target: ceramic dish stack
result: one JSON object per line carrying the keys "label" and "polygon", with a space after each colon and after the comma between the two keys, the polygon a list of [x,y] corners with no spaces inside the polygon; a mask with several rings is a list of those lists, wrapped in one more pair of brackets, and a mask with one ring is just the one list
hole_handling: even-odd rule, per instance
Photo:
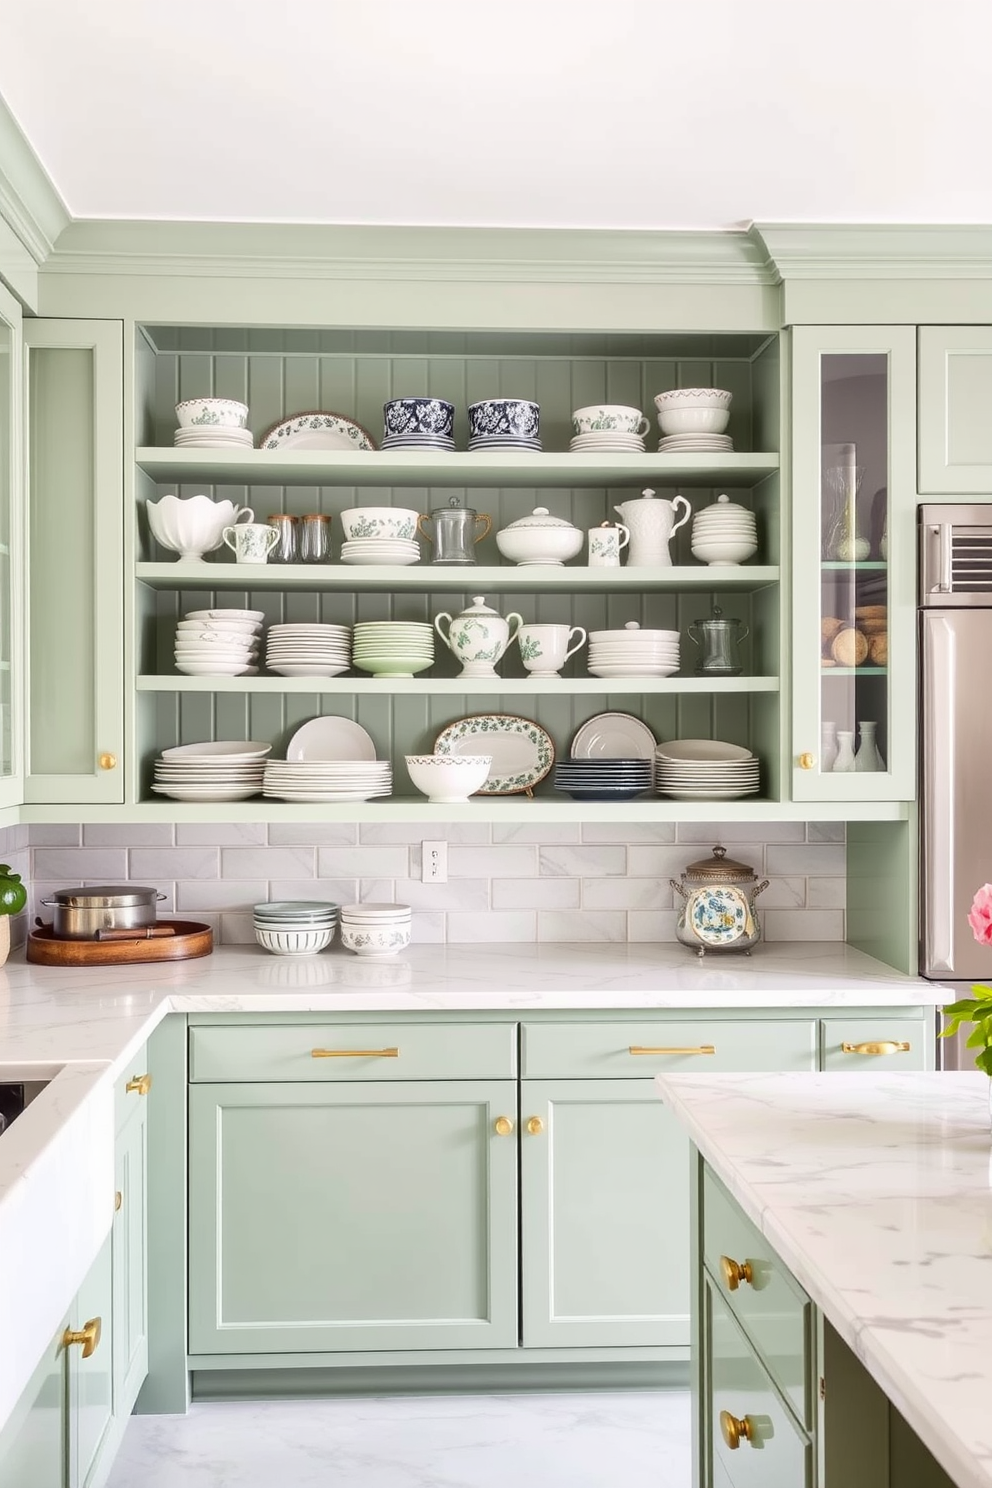
{"label": "ceramic dish stack", "polygon": [[621,801],[630,800],[652,789],[653,781],[652,760],[637,758],[597,758],[591,759],[573,758],[561,761],[555,767],[554,784],[556,789],[579,801]]}
{"label": "ceramic dish stack", "polygon": [[253,915],[255,938],[257,943],[272,954],[290,956],[316,954],[331,944],[338,919],[339,906],[331,902],[314,900],[274,902],[255,905]]}
{"label": "ceramic dish stack", "polygon": [[469,451],[514,451],[524,453],[540,452],[542,448],[540,436],[540,409],[537,403],[526,400],[510,398],[484,399],[469,406]]}
{"label": "ceramic dish stack", "polygon": [[376,564],[409,565],[420,561],[421,554],[416,538],[419,513],[413,509],[382,507],[364,507],[344,510],[340,518],[344,539],[341,550],[341,562],[351,564]]}
{"label": "ceramic dish stack", "polygon": [[341,940],[346,948],[367,959],[382,959],[393,956],[410,944],[412,933],[412,911],[410,906],[399,904],[368,903],[342,906],[340,917]]}
{"label": "ceramic dish stack", "polygon": [[733,439],[724,433],[730,418],[731,391],[711,388],[686,388],[670,390],[655,397],[662,437],[658,446],[659,452],[678,453],[727,453],[733,450]]}
{"label": "ceramic dish stack", "polygon": [[572,419],[573,436],[569,448],[574,452],[617,452],[644,453],[643,436],[651,426],[639,408],[607,404],[578,409],[573,412]]}
{"label": "ceramic dish stack", "polygon": [[429,668],[434,662],[434,631],[432,625],[420,622],[357,622],[353,629],[352,657],[355,667],[383,678],[411,677]]}
{"label": "ceramic dish stack", "polygon": [[259,672],[256,664],[263,617],[263,612],[231,609],[222,611],[189,611],[177,625],[175,644],[175,661],[177,670],[187,675],[220,676],[255,675]]}
{"label": "ceramic dish stack", "polygon": [[253,436],[246,426],[249,413],[248,406],[234,400],[209,397],[187,400],[176,405],[177,427],[174,436],[175,447],[232,448],[253,448]]}
{"label": "ceramic dish stack", "polygon": [[682,800],[709,800],[734,799],[757,793],[760,787],[760,763],[747,748],[720,741],[687,739],[658,744],[655,755],[655,788],[659,794]]}
{"label": "ceramic dish stack", "polygon": [[254,741],[206,741],[199,743],[166,749],[155,763],[153,793],[186,802],[220,802],[246,800],[262,791],[266,760],[272,746]]}
{"label": "ceramic dish stack", "polygon": [[592,675],[607,678],[618,678],[642,676],[668,677],[679,670],[679,632],[659,629],[642,629],[637,622],[630,622],[622,629],[589,632],[588,670]]}
{"label": "ceramic dish stack", "polygon": [[384,436],[380,446],[382,450],[404,450],[453,451],[455,447],[453,432],[455,409],[453,404],[443,399],[426,397],[403,397],[387,401],[383,406]]}
{"label": "ceramic dish stack", "polygon": [[732,502],[726,494],[722,494],[709,506],[701,509],[694,515],[691,533],[691,552],[698,560],[712,566],[735,566],[755,555],[758,546],[755,516],[751,510]]}
{"label": "ceramic dish stack", "polygon": [[365,760],[312,761],[272,760],[265,765],[263,793],[267,798],[301,802],[357,802],[390,795],[392,788],[391,767],[389,761]]}
{"label": "ceramic dish stack", "polygon": [[284,676],[336,676],[346,671],[350,664],[351,628],[345,625],[314,623],[277,624],[270,627],[267,635],[266,666],[270,670]]}

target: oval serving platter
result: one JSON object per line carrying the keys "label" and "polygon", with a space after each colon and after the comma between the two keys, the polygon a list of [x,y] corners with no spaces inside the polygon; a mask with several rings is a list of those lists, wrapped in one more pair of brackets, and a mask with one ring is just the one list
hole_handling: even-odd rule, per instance
{"label": "oval serving platter", "polygon": [[547,731],[535,722],[515,715],[497,714],[480,714],[461,719],[443,729],[435,739],[434,752],[440,754],[473,754],[479,752],[480,743],[485,742],[485,752],[492,755],[493,763],[489,776],[476,795],[532,794],[534,787],[549,774],[555,759],[554,743]]}
{"label": "oval serving platter", "polygon": [[260,449],[289,449],[356,450],[375,451],[377,447],[369,432],[354,420],[332,411],[315,410],[300,413],[278,422],[263,435],[259,443]]}

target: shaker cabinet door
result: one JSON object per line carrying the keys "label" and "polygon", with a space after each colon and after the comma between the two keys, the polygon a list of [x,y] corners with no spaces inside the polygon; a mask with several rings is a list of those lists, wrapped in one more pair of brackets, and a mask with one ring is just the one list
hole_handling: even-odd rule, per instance
{"label": "shaker cabinet door", "polygon": [[64,1354],[61,1327],[56,1338],[52,1339],[31,1380],[0,1433],[0,1488],[66,1488],[66,1419]]}
{"label": "shaker cabinet door", "polygon": [[123,329],[120,322],[28,320],[24,327],[26,367],[28,592],[27,691],[25,798],[28,803],[119,803],[123,801],[123,687],[124,665],[123,582]]}
{"label": "shaker cabinet door", "polygon": [[922,326],[919,331],[919,490],[921,494],[987,495],[992,488],[992,420],[988,417],[992,401],[992,326]]}
{"label": "shaker cabinet door", "polygon": [[116,1205],[113,1232],[113,1298],[114,1410],[118,1419],[129,1416],[148,1370],[147,1302],[146,1161],[146,1106],[142,1102],[132,1113],[116,1137]]}

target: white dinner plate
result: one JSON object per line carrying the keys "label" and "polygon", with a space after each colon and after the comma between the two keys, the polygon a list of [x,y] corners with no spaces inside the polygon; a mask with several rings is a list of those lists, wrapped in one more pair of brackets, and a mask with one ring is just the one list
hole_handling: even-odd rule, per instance
{"label": "white dinner plate", "polygon": [[239,619],[252,621],[258,623],[263,623],[265,619],[265,612],[247,609],[229,608],[195,610],[186,613],[185,619],[190,620]]}
{"label": "white dinner plate", "polygon": [[376,760],[375,743],[365,729],[350,719],[334,715],[324,715],[310,721],[299,729],[290,740],[286,752],[287,760]]}
{"label": "white dinner plate", "polygon": [[661,760],[672,760],[677,762],[750,760],[754,758],[752,752],[745,748],[721,741],[701,739],[681,739],[663,742],[657,746],[657,757]]}
{"label": "white dinner plate", "polygon": [[153,793],[160,794],[181,802],[201,802],[205,801],[226,802],[246,800],[260,793],[261,785],[241,787],[212,786],[204,790],[199,790],[194,787],[176,784],[168,786],[153,785],[151,789]]}
{"label": "white dinner plate", "polygon": [[578,729],[572,740],[570,753],[573,758],[633,758],[652,760],[658,742],[649,727],[634,715],[618,712],[608,712],[593,717]]}
{"label": "white dinner plate", "polygon": [[163,760],[198,760],[204,756],[216,762],[223,762],[239,763],[247,760],[262,759],[269,754],[272,748],[271,744],[253,741],[218,740],[220,741],[204,741],[165,749],[160,753]]}

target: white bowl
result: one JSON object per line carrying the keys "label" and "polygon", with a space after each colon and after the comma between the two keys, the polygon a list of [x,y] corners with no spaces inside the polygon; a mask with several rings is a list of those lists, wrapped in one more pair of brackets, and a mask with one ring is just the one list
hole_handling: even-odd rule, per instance
{"label": "white bowl", "polygon": [[512,526],[496,532],[496,544],[502,556],[517,564],[549,564],[560,565],[577,556],[583,545],[585,535],[583,531],[570,526]]}
{"label": "white bowl", "polygon": [[361,956],[370,957],[380,957],[393,956],[410,944],[413,929],[409,924],[367,925],[352,925],[341,922],[341,939],[345,947]]}
{"label": "white bowl", "polygon": [[733,395],[731,391],[713,388],[681,388],[666,391],[655,396],[654,401],[659,411],[677,408],[691,407],[729,409]]}
{"label": "white bowl", "polygon": [[693,556],[704,563],[712,565],[725,565],[741,563],[752,557],[757,552],[757,543],[749,540],[727,541],[693,543],[691,549]]}
{"label": "white bowl", "polygon": [[486,782],[491,770],[493,756],[447,755],[407,755],[405,758],[411,781],[432,803],[451,804],[464,802]]}
{"label": "white bowl", "polygon": [[233,525],[247,512],[249,521],[255,520],[251,508],[241,507],[229,500],[217,501],[204,494],[182,498],[169,494],[156,501],[146,500],[149,524],[155,538],[160,545],[179,554],[180,558],[196,560],[221,546],[225,528]]}
{"label": "white bowl", "polygon": [[287,956],[316,954],[326,948],[331,942],[334,933],[333,928],[316,930],[308,929],[293,929],[277,930],[261,929],[256,925],[254,931],[256,942],[267,950],[274,954]]}
{"label": "white bowl", "polygon": [[364,539],[381,541],[412,540],[416,537],[419,512],[399,507],[386,507],[366,506],[342,511],[340,519],[343,532],[348,540]]}
{"label": "white bowl", "polygon": [[400,918],[408,919],[412,917],[412,907],[407,904],[383,902],[364,902],[341,906],[341,916],[352,920],[365,920],[369,919],[388,920]]}
{"label": "white bowl", "polygon": [[176,405],[175,411],[180,428],[220,427],[246,428],[250,408],[246,404],[230,399],[210,397],[186,400]]}
{"label": "white bowl", "polygon": [[729,410],[716,407],[697,407],[686,406],[661,408],[658,413],[658,423],[664,435],[689,434],[723,434],[729,422]]}

